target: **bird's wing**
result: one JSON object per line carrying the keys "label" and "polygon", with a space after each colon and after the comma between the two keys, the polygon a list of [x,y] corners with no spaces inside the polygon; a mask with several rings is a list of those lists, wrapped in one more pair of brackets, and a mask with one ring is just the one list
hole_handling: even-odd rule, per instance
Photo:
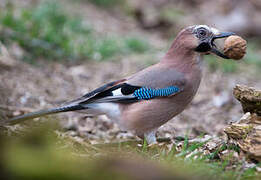
{"label": "bird's wing", "polygon": [[185,84],[185,80],[184,75],[175,71],[163,68],[151,68],[153,69],[148,69],[137,74],[136,76],[121,80],[112,82],[105,85],[93,91],[74,101],[69,103],[76,103],[82,105],[93,103],[113,102],[124,103],[129,103],[142,100],[148,100],[156,98],[162,98],[172,96],[183,91]]}
{"label": "bird's wing", "polygon": [[64,103],[64,105],[74,104],[78,104],[94,97],[98,95],[99,94],[103,94],[105,97],[106,95],[105,91],[106,92],[110,93],[108,92],[112,90],[113,90],[114,87],[125,82],[126,80],[127,79],[122,79],[120,80],[111,82],[104,85],[88,93],[87,93],[81,97],[77,99],[67,102]]}
{"label": "bird's wing", "polygon": [[141,100],[148,100],[156,98],[165,97],[171,96],[178,93],[182,91],[183,90],[182,86],[181,88],[176,86],[170,86],[163,88],[152,88],[144,86],[136,86],[126,83],[121,83],[111,88],[101,92],[92,97],[87,99],[80,102],[78,103],[81,105],[93,103],[115,102],[122,103],[129,103]]}

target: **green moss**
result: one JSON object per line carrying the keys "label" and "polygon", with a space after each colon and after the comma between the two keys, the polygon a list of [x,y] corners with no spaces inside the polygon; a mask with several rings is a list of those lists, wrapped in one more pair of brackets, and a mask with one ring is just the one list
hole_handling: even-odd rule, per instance
{"label": "green moss", "polygon": [[245,125],[247,126],[242,126],[242,127],[244,134],[243,133],[242,137],[244,140],[252,130],[253,129],[253,125]]}

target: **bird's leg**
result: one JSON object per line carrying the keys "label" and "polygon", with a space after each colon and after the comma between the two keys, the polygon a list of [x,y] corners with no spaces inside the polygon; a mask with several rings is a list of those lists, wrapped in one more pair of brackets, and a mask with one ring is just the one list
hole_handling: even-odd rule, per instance
{"label": "bird's leg", "polygon": [[144,137],[146,140],[148,144],[156,144],[157,143],[156,136],[156,130],[152,130],[154,131],[149,131],[151,132],[144,133]]}

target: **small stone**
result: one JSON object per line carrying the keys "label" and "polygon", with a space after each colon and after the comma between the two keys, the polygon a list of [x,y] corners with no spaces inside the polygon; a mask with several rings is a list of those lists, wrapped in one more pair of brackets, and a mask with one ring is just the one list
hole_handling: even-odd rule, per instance
{"label": "small stone", "polygon": [[255,167],[257,172],[261,172],[261,167]]}
{"label": "small stone", "polygon": [[5,67],[12,68],[10,67],[15,67],[16,63],[17,64],[16,60],[13,59],[10,55],[6,47],[0,42],[0,66]]}
{"label": "small stone", "polygon": [[206,148],[210,151],[214,150],[217,146],[217,143],[213,142],[209,142],[206,144]]}
{"label": "small stone", "polygon": [[248,112],[244,114],[241,118],[238,123],[240,122],[241,123],[245,123],[249,122],[249,121],[251,118],[251,114],[252,113]]}

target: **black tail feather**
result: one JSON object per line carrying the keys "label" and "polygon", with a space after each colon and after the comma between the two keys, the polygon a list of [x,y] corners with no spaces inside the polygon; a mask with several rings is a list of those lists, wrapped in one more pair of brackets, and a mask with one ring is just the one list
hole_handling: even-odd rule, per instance
{"label": "black tail feather", "polygon": [[22,122],[26,120],[33,119],[42,116],[58,113],[63,112],[67,112],[71,111],[80,110],[86,109],[87,108],[80,105],[67,105],[62,107],[54,108],[43,110],[38,111],[26,114],[12,118],[8,120],[3,124],[8,125],[13,125]]}

